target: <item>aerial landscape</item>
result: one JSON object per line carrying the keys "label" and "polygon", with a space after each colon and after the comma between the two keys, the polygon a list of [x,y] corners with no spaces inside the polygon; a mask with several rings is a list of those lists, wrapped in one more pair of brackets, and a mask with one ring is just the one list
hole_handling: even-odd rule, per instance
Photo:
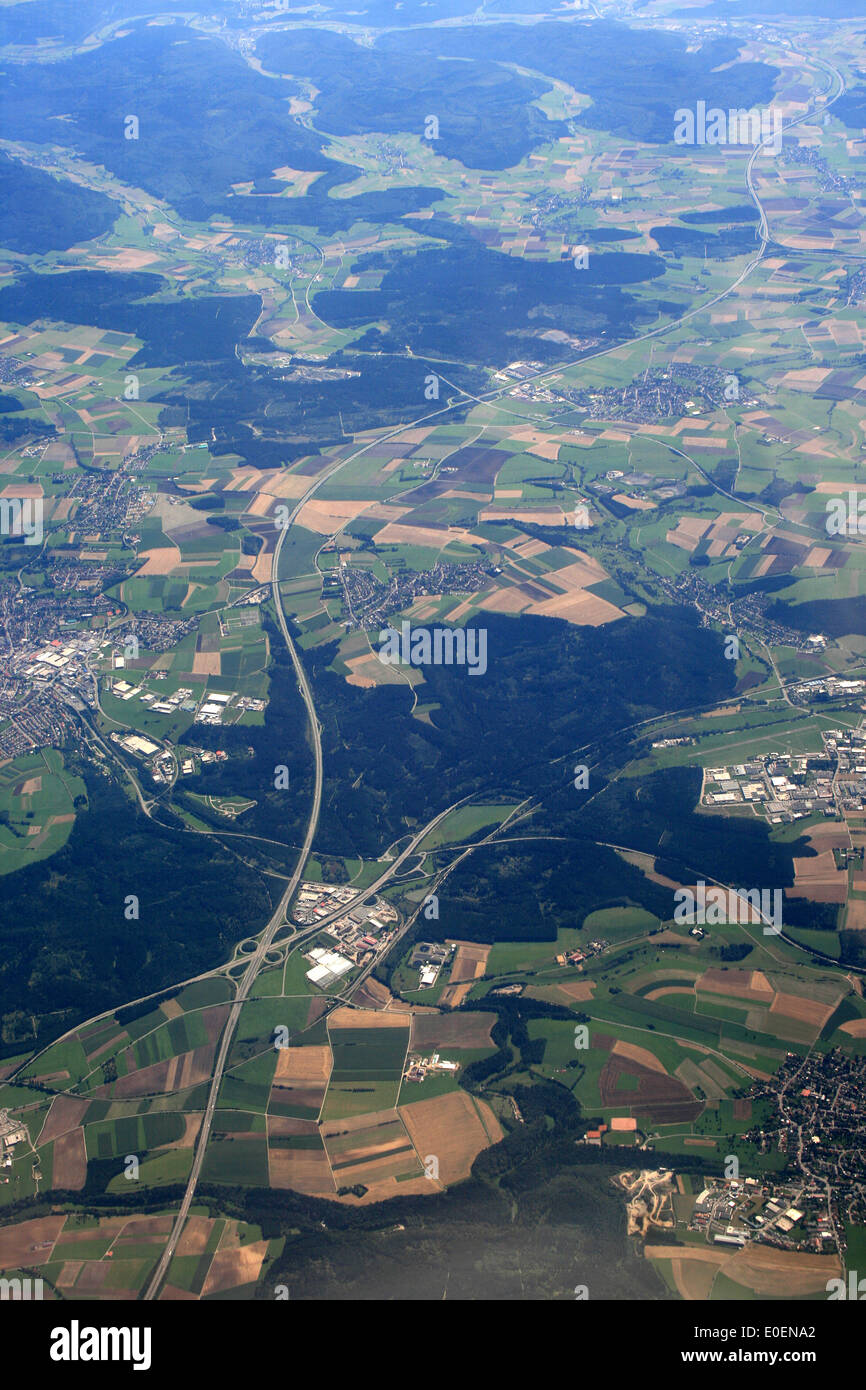
{"label": "aerial landscape", "polygon": [[158,0],[0,0],[0,1297],[127,1323],[147,1304],[310,1301],[609,1301],[704,1310],[738,1301],[741,1321],[811,1324],[815,1304],[866,1299],[866,23],[858,0],[363,0]]}

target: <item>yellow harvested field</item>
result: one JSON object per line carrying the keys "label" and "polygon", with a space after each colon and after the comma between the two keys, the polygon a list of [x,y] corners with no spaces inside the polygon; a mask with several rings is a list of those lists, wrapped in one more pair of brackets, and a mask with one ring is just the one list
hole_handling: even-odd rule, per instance
{"label": "yellow harvested field", "polygon": [[364,500],[330,500],[324,501],[313,498],[303,505],[297,519],[298,525],[322,535],[332,535],[339,531],[346,522],[354,519],[367,508],[368,502]]}
{"label": "yellow harvested field", "polygon": [[398,521],[409,512],[412,508],[385,503],[371,503],[364,514],[366,518],[391,522]]}
{"label": "yellow harvested field", "polygon": [[829,1279],[839,1277],[842,1273],[841,1263],[836,1255],[819,1256],[795,1251],[779,1250],[768,1246],[750,1245],[733,1256],[732,1266],[724,1271],[737,1282],[764,1296],[788,1298],[793,1294],[826,1293],[826,1285]]}
{"label": "yellow harvested field", "polygon": [[370,688],[380,684],[388,683],[384,673],[386,669],[374,653],[366,653],[350,659],[345,663],[350,669],[351,674],[346,677],[346,683],[361,688]]}
{"label": "yellow harvested field", "polygon": [[832,850],[828,848],[809,858],[794,858],[793,863],[795,875],[795,881],[802,881],[832,879],[841,874],[844,876],[844,871],[837,869]]}
{"label": "yellow harvested field", "polygon": [[193,674],[213,675],[217,676],[221,674],[220,657],[220,652],[195,652],[192,669]]}
{"label": "yellow harvested field", "polygon": [[441,549],[451,541],[459,541],[472,545],[478,545],[478,538],[463,528],[458,527],[448,528],[421,526],[411,526],[395,522],[386,525],[376,536],[376,545],[402,545],[424,546]]}
{"label": "yellow harvested field", "polygon": [[297,1047],[287,1047],[278,1049],[277,1065],[274,1076],[274,1081],[308,1082],[313,1081],[326,1081],[330,1075],[332,1059],[330,1047],[326,1044]]}
{"label": "yellow harvested field", "polygon": [[394,1124],[398,1117],[395,1108],[378,1110],[323,1122],[321,1126],[321,1136],[326,1140],[342,1135],[359,1131],[373,1130],[382,1125]]}
{"label": "yellow harvested field", "polygon": [[409,617],[417,623],[422,624],[429,618],[435,615],[438,610],[438,601],[442,595],[430,595],[419,600],[406,611]]}
{"label": "yellow harvested field", "polygon": [[820,568],[824,566],[831,557],[832,552],[829,548],[816,546],[811,549],[802,562],[805,567],[812,568]]}
{"label": "yellow harvested field", "polygon": [[401,433],[399,437],[402,442],[406,444],[414,445],[422,443],[433,431],[433,427],[418,428],[409,429]]}
{"label": "yellow harvested field", "polygon": [[183,1134],[176,1140],[164,1143],[161,1147],[168,1149],[190,1148],[194,1146],[197,1139],[203,1117],[203,1112],[188,1112],[184,1116],[185,1127]]}
{"label": "yellow harvested field", "polygon": [[27,1220],[0,1229],[0,1269],[10,1269],[40,1265],[49,1261],[52,1255],[52,1245],[57,1239],[66,1220],[66,1212]]}
{"label": "yellow harvested field", "polygon": [[534,443],[527,446],[526,452],[547,460],[557,460],[561,445],[558,441],[552,440],[541,443]]}
{"label": "yellow harvested field", "polygon": [[264,492],[259,492],[254,497],[245,510],[246,514],[258,517],[262,517],[269,514],[276,504],[276,499],[272,496]]}
{"label": "yellow harvested field", "polygon": [[656,1056],[647,1049],[641,1046],[617,1040],[612,1050],[613,1054],[625,1058],[651,1070],[666,1074],[666,1069]]}
{"label": "yellow harvested field", "polygon": [[585,1001],[592,998],[596,987],[596,981],[577,980],[557,984],[558,991],[571,999],[578,1001]]}
{"label": "yellow harvested field", "polygon": [[44,494],[41,484],[22,481],[8,484],[0,493],[0,497],[5,498],[32,499],[42,498]]}
{"label": "yellow harvested field", "polygon": [[440,996],[439,1005],[442,1008],[458,1009],[471,991],[474,982],[470,981],[458,984],[448,984],[443,990]]}
{"label": "yellow harvested field", "polygon": [[231,469],[230,480],[225,484],[224,491],[228,492],[237,491],[261,491],[263,480],[270,476],[268,472],[249,467]]}
{"label": "yellow harvested field", "polygon": [[825,479],[815,484],[815,491],[821,494],[838,494],[843,495],[849,491],[856,491],[854,492],[866,491],[866,483],[861,482],[837,481],[830,481]]}
{"label": "yellow harvested field", "polygon": [[290,473],[283,470],[272,473],[263,473],[263,481],[260,491],[279,498],[288,498],[297,499],[304,495],[311,485],[311,481],[308,476]]}
{"label": "yellow harvested field", "polygon": [[850,1020],[840,1025],[840,1030],[855,1038],[866,1037],[866,1018],[857,1018],[859,1019]]}
{"label": "yellow harvested field", "polygon": [[809,858],[794,858],[793,863],[795,875],[793,890],[787,890],[788,895],[802,896],[812,901],[843,903],[847,896],[847,875],[844,869],[837,869],[832,849],[828,848]]}
{"label": "yellow harvested field", "polygon": [[115,253],[106,253],[93,258],[92,264],[106,269],[123,270],[136,270],[160,260],[160,256],[156,253],[130,248],[126,248]]}
{"label": "yellow harvested field", "polygon": [[341,1028],[348,1028],[352,1029],[367,1028],[396,1027],[406,1029],[408,1025],[407,1017],[379,1011],[372,1009],[367,1010],[350,1008],[341,1006],[334,1010],[328,1017],[328,1029]]}
{"label": "yellow harvested field", "polygon": [[263,550],[258,556],[255,564],[251,572],[253,578],[257,583],[261,584],[270,582],[272,576],[273,554]]}
{"label": "yellow harvested field", "polygon": [[566,524],[566,517],[561,509],[523,508],[504,506],[488,506],[480,510],[478,516],[479,522],[506,520],[529,523],[542,526],[561,526]]}
{"label": "yellow harvested field", "polygon": [[575,557],[573,562],[547,575],[549,582],[567,592],[577,591],[608,578],[608,574],[601,563],[587,553],[575,550],[570,551]]}
{"label": "yellow harvested field", "polygon": [[529,599],[516,588],[503,588],[479,598],[479,607],[488,611],[508,613],[521,613],[529,607]]}
{"label": "yellow harvested field", "polygon": [[283,166],[274,170],[274,177],[279,179],[289,185],[291,196],[301,196],[305,194],[314,180],[320,176],[320,171],[316,170],[297,171],[288,166]]}
{"label": "yellow harvested field", "polygon": [[137,571],[137,577],[153,575],[166,575],[170,573],[181,564],[181,551],[175,546],[171,545],[142,552],[145,562],[141,569]]}
{"label": "yellow harvested field", "polygon": [[632,510],[653,510],[658,505],[650,499],[638,497],[632,497],[622,493],[614,494],[612,500]]}
{"label": "yellow harvested field", "polygon": [[646,852],[627,850],[617,850],[618,856],[626,862],[640,869],[646,878],[665,887],[675,889],[683,885],[678,882],[656,872],[654,868],[655,856]]}
{"label": "yellow harvested field", "polygon": [[701,518],[681,517],[678,522],[677,527],[667,532],[665,537],[666,541],[690,552],[696,548],[699,541],[712,526],[712,522]]}
{"label": "yellow harvested field", "polygon": [[585,590],[575,592],[530,604],[526,611],[533,615],[556,617],[581,626],[599,626],[624,617],[624,613],[612,603]]}
{"label": "yellow harvested field", "polygon": [[697,1261],[674,1259],[671,1263],[671,1271],[677,1288],[685,1301],[705,1301],[709,1296],[717,1271],[710,1263],[701,1263]]}
{"label": "yellow harvested field", "polygon": [[198,1255],[204,1253],[214,1223],[213,1219],[199,1215],[191,1214],[187,1219],[177,1246],[177,1256]]}
{"label": "yellow harvested field", "polygon": [[490,1107],[463,1091],[455,1091],[429,1100],[419,1101],[399,1107],[399,1112],[422,1163],[428,1154],[438,1158],[440,1180],[447,1185],[469,1176],[472,1163],[481,1150],[501,1140],[502,1130]]}
{"label": "yellow harvested field", "polygon": [[255,1283],[258,1279],[262,1265],[267,1254],[269,1242],[265,1240],[252,1243],[236,1249],[218,1250],[212,1260],[202,1291],[203,1297],[214,1293]]}

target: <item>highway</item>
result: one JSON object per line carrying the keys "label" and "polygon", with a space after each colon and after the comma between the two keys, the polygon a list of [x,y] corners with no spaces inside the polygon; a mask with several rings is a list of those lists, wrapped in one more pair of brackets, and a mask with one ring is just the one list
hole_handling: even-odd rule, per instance
{"label": "highway", "polygon": [[[315,764],[314,794],[305,837],[294,872],[262,934],[240,982],[219,1042],[207,1103],[199,1133],[187,1186],[170,1235],[144,1296],[147,1301],[156,1298],[178,1244],[194,1197],[205,1155],[224,1070],[243,1004],[281,925],[303,874],[318,826],[323,783],[323,765],[321,745],[321,731],[306,674],[288,630],[279,590],[279,564],[281,548],[289,526],[281,530],[275,549],[272,576],[272,591],[279,624],[292,658],[301,695],[307,710]],[[290,525],[300,508],[300,502],[290,517]]]}

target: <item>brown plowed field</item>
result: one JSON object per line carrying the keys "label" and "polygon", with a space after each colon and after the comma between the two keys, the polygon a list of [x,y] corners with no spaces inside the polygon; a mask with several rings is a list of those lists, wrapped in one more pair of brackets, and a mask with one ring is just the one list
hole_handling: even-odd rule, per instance
{"label": "brown plowed field", "polygon": [[353,994],[353,998],[362,1008],[381,1010],[386,1008],[392,1002],[393,997],[385,984],[370,976],[366,979],[358,990]]}
{"label": "brown plowed field", "polygon": [[456,949],[449,977],[449,983],[455,984],[474,980],[485,973],[486,964],[492,947],[487,945],[463,942],[454,942]]}
{"label": "brown plowed field", "polygon": [[267,1115],[267,1130],[269,1136],[284,1137],[305,1134],[315,1134],[317,1130],[316,1120],[285,1116]]}
{"label": "brown plowed field", "polygon": [[0,1269],[10,1269],[40,1265],[51,1259],[53,1245],[60,1233],[66,1219],[66,1213],[36,1218],[10,1226],[0,1228]]}
{"label": "brown plowed field", "polygon": [[780,1014],[786,1017],[805,1022],[819,1030],[834,1011],[836,1005],[784,993],[777,993],[769,1010],[770,1015]]}
{"label": "brown plowed field", "polygon": [[85,1141],[83,1128],[79,1127],[60,1136],[54,1143],[53,1160],[52,1187],[76,1191],[84,1186],[87,1170],[87,1161]]}
{"label": "brown plowed field", "polygon": [[713,967],[706,970],[695,982],[695,986],[698,991],[710,992],[764,1003],[772,1001],[775,992],[773,987],[765,975],[759,971],[731,969],[725,970]]}
{"label": "brown plowed field", "polygon": [[412,1024],[411,1047],[419,1050],[451,1048],[475,1048],[492,1047],[490,1031],[496,1020],[496,1013],[473,1012],[443,1015],[436,1013],[413,1015]]}
{"label": "brown plowed field", "polygon": [[80,1125],[90,1101],[59,1095],[53,1099],[36,1144],[38,1147]]}
{"label": "brown plowed field", "polygon": [[[618,1053],[618,1042],[599,1076],[599,1093],[602,1107],[627,1107],[634,1115],[648,1115],[655,1124],[694,1120],[704,1108],[703,1103],[695,1099],[683,1083],[660,1070],[645,1067]],[[634,1076],[638,1079],[638,1090],[618,1090],[618,1079],[623,1074]]]}
{"label": "brown plowed field", "polygon": [[212,1042],[184,1054],[179,1058],[173,1059],[169,1064],[169,1071],[166,1084],[166,1091],[181,1090],[198,1084],[210,1078],[213,1068],[216,1043]]}
{"label": "brown plowed field", "polygon": [[335,1187],[326,1155],[324,1151],[269,1148],[269,1164],[270,1186],[277,1189],[288,1188],[310,1195],[335,1196]]}

